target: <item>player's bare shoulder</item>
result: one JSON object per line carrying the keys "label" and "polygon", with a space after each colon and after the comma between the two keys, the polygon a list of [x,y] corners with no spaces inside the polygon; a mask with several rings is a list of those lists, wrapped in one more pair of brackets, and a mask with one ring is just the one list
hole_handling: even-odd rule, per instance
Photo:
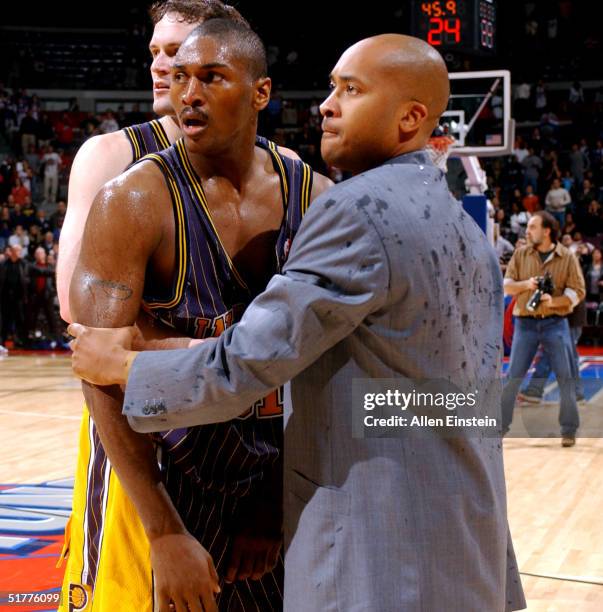
{"label": "player's bare shoulder", "polygon": [[[312,201],[325,191],[334,185],[333,181],[324,175],[314,172],[313,175],[313,184],[310,201]],[[294,160],[303,161],[296,152],[291,149],[279,145],[277,148],[279,154]]]}
{"label": "player's bare shoulder", "polygon": [[278,153],[283,156],[287,157],[294,160],[299,160],[301,159],[297,153],[291,149],[289,148],[278,145],[277,148]]}
{"label": "player's bare shoulder", "polygon": [[130,143],[124,131],[120,130],[115,132],[93,136],[84,142],[75,156],[73,172],[80,166],[84,168],[89,172],[93,169],[92,165],[97,164],[98,172],[109,179],[124,171],[134,159]]}
{"label": "player's bare shoulder", "polygon": [[314,171],[313,176],[312,193],[311,191],[310,201],[314,200],[334,185],[333,181],[327,177]]}
{"label": "player's bare shoulder", "polygon": [[99,201],[112,208],[116,208],[118,213],[122,212],[129,216],[136,216],[142,224],[155,218],[165,215],[166,211],[171,210],[171,196],[164,175],[156,163],[149,159],[142,159],[122,173],[105,184],[98,193],[95,204]]}

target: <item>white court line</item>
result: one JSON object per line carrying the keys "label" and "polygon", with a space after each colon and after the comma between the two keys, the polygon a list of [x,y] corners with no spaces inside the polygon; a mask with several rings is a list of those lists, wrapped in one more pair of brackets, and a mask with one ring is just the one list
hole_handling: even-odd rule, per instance
{"label": "white court line", "polygon": [[534,577],[551,579],[564,581],[598,585],[603,586],[603,577],[595,576],[578,576],[559,574],[548,574],[519,571],[521,575]]}
{"label": "white court line", "polygon": [[55,415],[44,413],[40,413],[17,411],[10,411],[0,410],[0,414],[12,416],[25,416],[48,419],[72,420],[81,420],[81,415],[77,416],[59,415]]}

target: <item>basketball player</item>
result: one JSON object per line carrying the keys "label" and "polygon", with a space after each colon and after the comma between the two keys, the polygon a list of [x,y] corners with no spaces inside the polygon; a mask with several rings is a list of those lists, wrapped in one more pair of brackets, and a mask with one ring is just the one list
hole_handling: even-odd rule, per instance
{"label": "basketball player", "polygon": [[[64,606],[68,607],[69,593],[83,592],[88,600],[95,600],[88,609],[101,610],[113,605],[118,598],[126,609],[150,609],[150,573],[148,565],[148,543],[131,502],[125,494],[107,459],[93,422],[84,407],[74,493],[73,513],[66,531],[65,552],[69,550],[64,579]],[[153,59],[151,70],[153,81],[154,111],[163,118],[88,140],[78,152],[70,175],[68,212],[61,235],[61,255],[58,265],[58,286],[62,317],[67,321],[71,320],[68,297],[68,289],[80,249],[86,219],[94,197],[105,182],[115,177],[146,154],[156,152],[168,146],[182,135],[169,99],[170,66],[181,42],[203,20],[217,17],[228,18],[247,25],[242,16],[232,7],[225,5],[219,0],[169,0],[153,4],[150,11],[155,27],[149,46]],[[128,550],[110,543],[123,541],[132,542]],[[281,153],[297,158],[292,151],[278,148]],[[151,331],[155,336],[162,333],[155,326]],[[95,486],[101,474],[104,486]],[[236,567],[237,559],[233,559],[232,577]]]}
{"label": "basketball player", "polygon": [[60,238],[60,257],[57,263],[57,288],[62,319],[72,322],[69,306],[69,287],[80,250],[83,231],[93,199],[103,185],[123,172],[133,163],[148,153],[153,153],[168,147],[182,135],[169,99],[170,69],[172,60],[181,43],[192,30],[204,20],[212,18],[231,18],[248,24],[237,10],[219,0],[169,0],[153,3],[149,12],[155,27],[148,47],[152,56],[151,73],[153,84],[153,110],[161,119],[129,127],[116,132],[95,136],[86,141],[79,150],[74,160],[70,174],[68,200],[69,204]]}
{"label": "basketball player", "polygon": [[[263,46],[252,30],[232,20],[213,19],[196,29],[177,53],[171,99],[183,127],[184,139],[161,153],[150,155],[100,191],[91,210],[70,294],[74,317],[93,326],[123,326],[135,321],[142,301],[147,311],[182,334],[198,338],[218,335],[239,318],[246,305],[262,290],[273,273],[281,269],[308,202],[331,185],[327,178],[314,175],[306,164],[281,156],[273,144],[256,137],[257,113],[268,104],[270,89]],[[171,599],[178,610],[211,609],[215,578],[211,558],[223,574],[232,542],[248,530],[256,530],[256,540],[280,541],[280,448],[282,432],[280,392],[275,392],[249,409],[242,417],[223,424],[165,432],[155,437],[162,450],[162,480],[148,437],[134,435],[123,418],[113,418],[106,406],[122,404],[119,389],[99,390],[89,386],[84,388],[103,445],[142,519],[143,533],[149,538],[159,604],[165,610]],[[249,547],[231,565],[228,579],[256,577],[258,581],[242,580],[221,585],[220,610],[280,609],[282,559],[274,572],[261,575],[276,562],[278,546],[263,546],[264,558],[247,554]],[[133,588],[129,574],[123,581]]]}

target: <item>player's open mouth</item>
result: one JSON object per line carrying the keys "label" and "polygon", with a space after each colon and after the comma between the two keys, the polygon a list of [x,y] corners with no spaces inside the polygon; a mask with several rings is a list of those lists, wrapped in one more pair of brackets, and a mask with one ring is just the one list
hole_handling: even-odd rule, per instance
{"label": "player's open mouth", "polygon": [[184,133],[188,136],[193,136],[199,133],[207,126],[207,122],[201,119],[195,118],[187,118],[182,120],[182,128]]}

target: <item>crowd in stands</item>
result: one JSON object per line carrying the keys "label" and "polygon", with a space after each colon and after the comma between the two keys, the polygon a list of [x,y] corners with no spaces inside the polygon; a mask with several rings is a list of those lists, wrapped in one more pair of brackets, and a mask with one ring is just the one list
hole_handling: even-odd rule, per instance
{"label": "crowd in stands", "polygon": [[603,244],[603,97],[599,90],[586,97],[579,82],[572,83],[568,90],[549,97],[545,83],[540,82],[534,87],[529,87],[531,95],[524,97],[517,95],[512,115],[519,118],[518,129],[513,155],[502,158],[483,159],[482,164],[486,169],[498,235],[496,246],[502,265],[510,258],[515,247],[525,244],[526,226],[531,215],[538,210],[545,210],[551,213],[559,223],[561,242],[578,257],[585,277],[587,293],[586,304],[590,324],[603,324],[603,271],[601,251]]}
{"label": "crowd in stands", "polygon": [[[504,265],[518,243],[522,245],[529,216],[541,208],[552,212],[562,228],[562,242],[579,256],[584,269],[592,318],[599,319],[603,282],[600,250],[603,245],[603,95],[598,91],[585,92],[577,81],[564,91],[541,82],[516,86],[513,113],[518,119],[517,137],[513,156],[481,159],[487,173],[490,197],[499,229],[498,250]],[[15,258],[16,250],[20,260],[27,263],[27,278],[40,278],[35,268],[43,265],[52,270],[58,253],[58,242],[67,204],[67,185],[70,166],[77,149],[87,138],[151,119],[135,105],[128,113],[120,106],[115,112],[89,113],[80,111],[74,99],[64,111],[47,111],[39,98],[21,89],[11,91],[0,84],[0,144],[7,152],[0,163],[0,267]],[[260,116],[259,133],[295,150],[317,171],[329,174],[335,182],[345,178],[335,168],[326,168],[320,156],[321,122],[318,99],[289,99],[275,91],[268,107]],[[13,315],[3,317],[1,344],[11,335],[19,344],[27,345],[39,334],[38,321],[31,315],[23,315],[23,331],[18,331]],[[44,324],[42,336],[54,342],[60,341],[58,313],[54,322]],[[22,283],[24,304],[33,304],[31,294],[42,281]],[[45,277],[50,292],[55,292],[52,275]],[[7,289],[2,289],[2,304],[6,302]],[[42,250],[46,259],[42,265]]]}
{"label": "crowd in stands", "polygon": [[0,163],[0,354],[9,337],[15,348],[28,347],[35,348],[64,346],[63,327],[58,316],[54,276],[58,250],[58,241],[67,209],[65,184],[75,142],[66,135],[67,113],[53,121],[48,113],[43,112],[43,103],[34,95],[30,96],[24,91],[9,92],[0,85],[0,138],[7,152]]}

